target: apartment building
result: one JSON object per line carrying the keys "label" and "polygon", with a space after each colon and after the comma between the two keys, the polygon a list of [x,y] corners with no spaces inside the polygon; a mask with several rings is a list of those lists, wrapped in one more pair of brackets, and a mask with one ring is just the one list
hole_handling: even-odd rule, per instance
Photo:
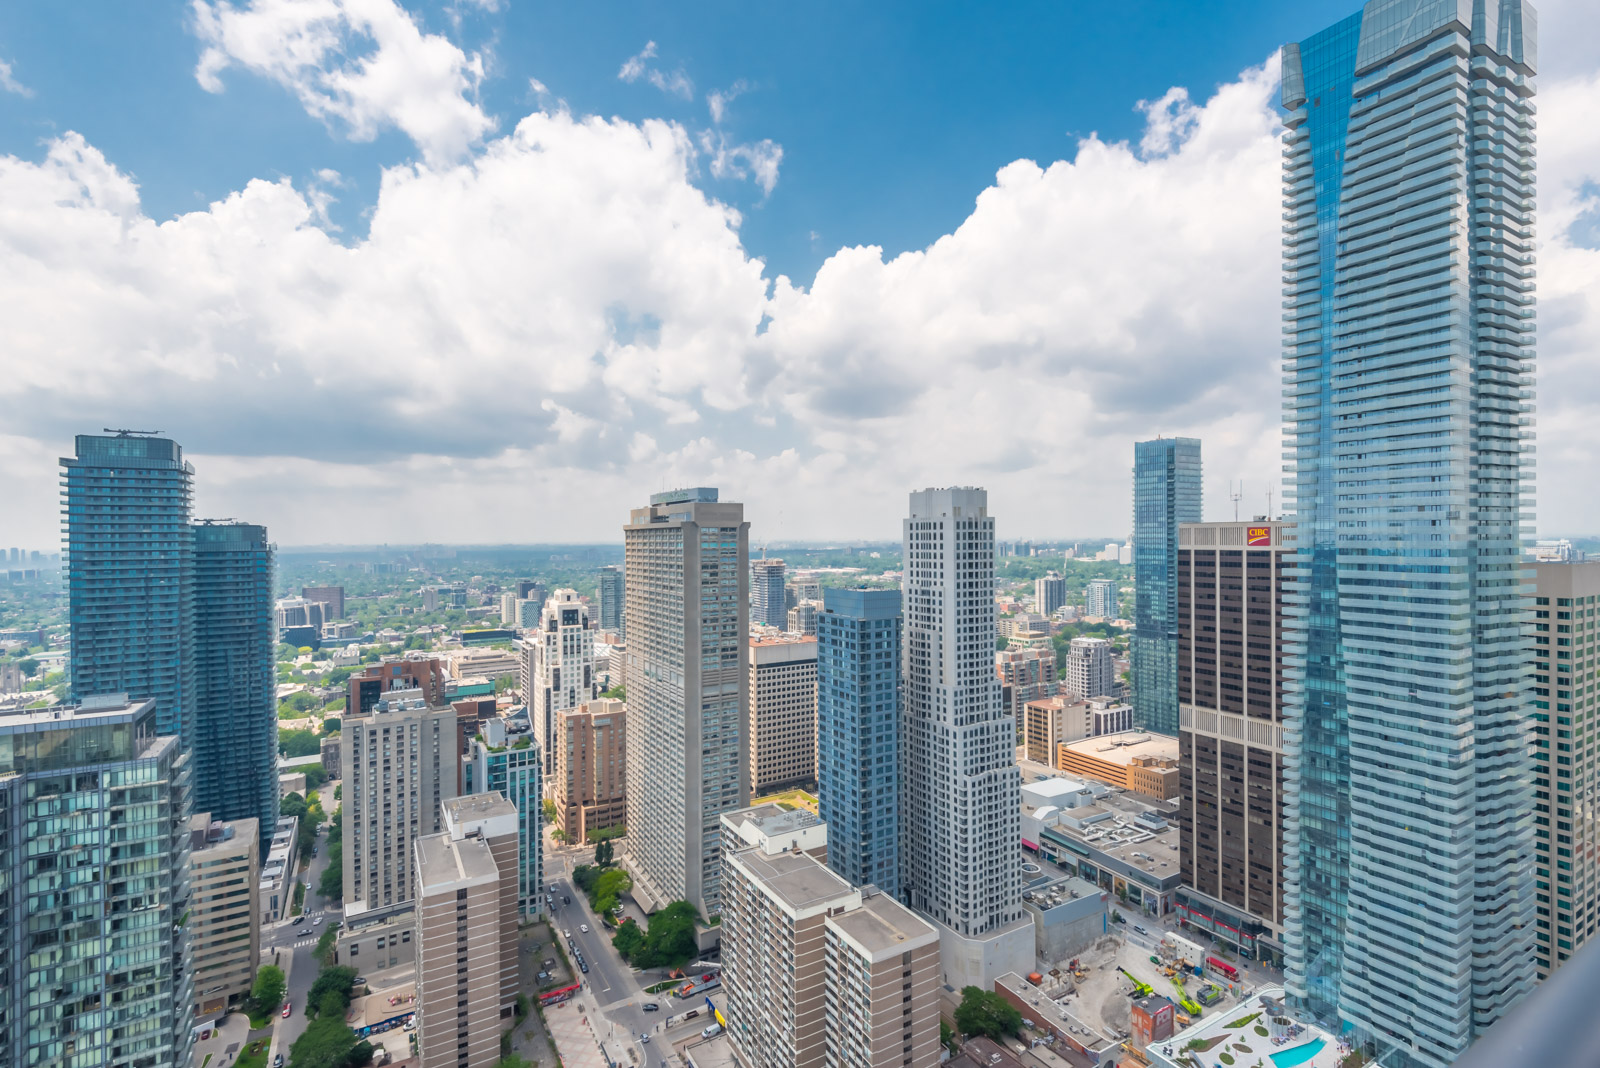
{"label": "apartment building", "polygon": [[536,634],[524,635],[525,655],[531,654],[531,690],[525,694],[535,741],[542,754],[544,774],[553,781],[558,719],[561,713],[598,696],[594,675],[594,642],[595,632],[589,606],[573,589],[554,590],[543,607]]}
{"label": "apartment building", "polygon": [[556,733],[555,760],[549,791],[557,810],[560,828],[568,841],[585,842],[589,832],[627,825],[627,707],[622,700],[599,698],[559,714]]}
{"label": "apartment building", "polygon": [[191,894],[190,920],[188,924],[196,1005],[201,1017],[225,1011],[231,1000],[249,993],[260,958],[260,923],[257,907],[257,877],[260,835],[256,820],[213,821],[208,813],[195,815],[190,822]]}
{"label": "apartment building", "polygon": [[[502,1018],[511,1015],[520,987],[518,956],[518,934],[521,863],[520,859],[522,815],[512,802],[497,791],[492,790],[452,799],[442,802],[443,834],[453,841],[477,839],[487,844],[498,875],[499,895],[494,911],[499,921],[499,1005]],[[421,907],[418,914],[426,916],[426,908]],[[425,949],[430,944],[425,940],[421,945]]]}
{"label": "apartment building", "polygon": [[1110,579],[1094,579],[1089,582],[1085,590],[1085,616],[1109,619],[1120,618],[1119,593],[1117,583]]}
{"label": "apartment building", "polygon": [[500,1058],[501,1008],[502,881],[490,843],[481,837],[458,837],[443,833],[422,836],[413,842],[417,936],[416,999],[419,1068],[491,1068]]}
{"label": "apartment building", "polygon": [[302,586],[301,597],[306,600],[320,602],[325,606],[324,620],[341,620],[345,614],[345,592],[343,586]]}
{"label": "apartment building", "polygon": [[1047,645],[1043,647],[999,651],[994,654],[995,674],[1001,685],[1003,706],[1021,728],[1023,720],[1023,711],[1028,702],[1052,695],[1059,690],[1054,650]]}
{"label": "apartment building", "polygon": [[468,791],[472,794],[491,792],[501,795],[516,809],[518,829],[518,855],[515,863],[518,913],[525,921],[537,918],[544,910],[542,835],[543,821],[541,759],[527,733],[513,741],[508,735],[504,719],[492,717],[480,723],[481,735],[470,741],[468,763]]}
{"label": "apartment building", "polygon": [[448,673],[444,661],[437,657],[413,653],[399,659],[388,660],[352,674],[347,681],[349,692],[346,699],[346,716],[366,716],[383,696],[393,691],[418,690],[425,701],[434,706],[445,704]]}
{"label": "apartment building", "polygon": [[785,626],[787,609],[784,596],[786,567],[783,559],[763,559],[752,562],[752,592],[751,623],[781,628]]}
{"label": "apartment building", "polygon": [[1066,580],[1058,571],[1051,570],[1045,575],[1035,580],[1034,591],[1034,608],[1037,613],[1047,618],[1051,617],[1057,610],[1064,606],[1066,598]]}
{"label": "apartment building", "polygon": [[1108,696],[1120,696],[1112,646],[1109,640],[1101,637],[1081,636],[1073,638],[1069,645],[1063,668],[1062,677],[1066,691],[1080,698]]}
{"label": "apartment building", "polygon": [[623,633],[625,620],[624,611],[625,589],[622,569],[614,565],[600,568],[598,585],[599,627],[604,631]]}
{"label": "apartment building", "polygon": [[817,638],[793,635],[749,639],[749,683],[750,705],[748,720],[750,758],[749,771],[751,796],[761,796],[779,788],[816,782],[817,692]]}

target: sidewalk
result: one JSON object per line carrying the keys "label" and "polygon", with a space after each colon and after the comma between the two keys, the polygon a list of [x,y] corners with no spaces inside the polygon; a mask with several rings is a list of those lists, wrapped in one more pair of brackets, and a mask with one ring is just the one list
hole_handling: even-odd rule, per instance
{"label": "sidewalk", "polygon": [[614,1065],[628,1066],[638,1063],[632,1036],[620,1034],[611,1037],[611,1025],[597,1013],[592,997],[586,993],[578,998],[545,1009],[545,1023],[555,1041],[564,1068],[610,1068]]}

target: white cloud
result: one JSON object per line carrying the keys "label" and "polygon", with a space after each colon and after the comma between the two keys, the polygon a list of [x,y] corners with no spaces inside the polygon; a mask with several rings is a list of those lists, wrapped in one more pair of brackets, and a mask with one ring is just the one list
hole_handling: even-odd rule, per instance
{"label": "white cloud", "polygon": [[12,65],[8,61],[0,60],[0,90],[25,97],[30,99],[34,94],[33,90],[20,82],[15,78]]}
{"label": "white cloud", "polygon": [[[430,162],[457,160],[495,128],[495,122],[482,111],[475,97],[484,75],[484,57],[466,53],[444,37],[423,32],[416,20],[393,0],[247,0],[242,6],[223,0],[193,0],[194,29],[204,46],[196,68],[196,80],[210,93],[223,91],[222,72],[234,65],[275,81],[292,91],[309,113],[341,129],[352,141],[372,140],[383,127],[396,127],[412,139]],[[357,45],[367,47],[363,55],[351,54]]]}
{"label": "white cloud", "polygon": [[707,102],[709,113],[714,124],[721,124],[726,116],[727,109],[733,100],[749,91],[751,87],[745,79],[739,79],[726,90],[713,90],[707,94]]}
{"label": "white cloud", "polygon": [[640,53],[628,58],[619,70],[618,78],[627,83],[633,83],[642,78],[661,91],[687,100],[693,98],[694,92],[692,82],[681,68],[670,73],[666,73],[646,62],[657,56],[657,44],[649,40]]}
{"label": "white cloud", "polygon": [[733,143],[719,130],[706,130],[700,134],[700,145],[709,158],[710,171],[714,177],[721,179],[750,179],[760,186],[765,194],[770,194],[777,183],[779,169],[783,155],[782,147],[768,138],[752,143]]}

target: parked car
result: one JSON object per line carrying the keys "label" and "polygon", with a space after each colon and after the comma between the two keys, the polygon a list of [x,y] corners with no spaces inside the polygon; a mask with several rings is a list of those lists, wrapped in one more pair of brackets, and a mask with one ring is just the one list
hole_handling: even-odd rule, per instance
{"label": "parked car", "polygon": [[1143,934],[1148,934],[1146,929],[1140,925],[1133,925],[1133,930],[1138,933]]}
{"label": "parked car", "polygon": [[284,1056],[281,1052],[276,1054],[273,1061],[273,1068],[283,1068],[284,1062]]}
{"label": "parked car", "polygon": [[702,1030],[702,1037],[708,1039],[716,1036],[723,1030],[720,1024],[714,1023]]}
{"label": "parked car", "polygon": [[563,904],[571,904],[571,899],[569,895],[563,895]]}
{"label": "parked car", "polygon": [[573,937],[570,929],[564,930],[564,936],[570,941]]}
{"label": "parked car", "polygon": [[358,987],[365,986],[367,982],[366,976],[357,976],[353,981],[353,986]]}
{"label": "parked car", "polygon": [[590,970],[587,964],[580,962],[580,969],[583,974],[587,974]]}
{"label": "parked car", "polygon": [[306,917],[302,915],[293,917],[290,925],[299,925],[305,922]]}
{"label": "parked car", "polygon": [[660,1005],[654,1002],[643,1003],[642,1009],[646,1012],[650,1012],[659,1011]]}

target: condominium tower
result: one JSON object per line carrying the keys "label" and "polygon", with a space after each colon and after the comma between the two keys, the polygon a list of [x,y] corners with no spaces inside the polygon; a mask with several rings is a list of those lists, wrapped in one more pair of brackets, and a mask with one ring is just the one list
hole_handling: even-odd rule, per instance
{"label": "condominium tower", "polygon": [[[994,524],[983,488],[959,487],[913,491],[904,530],[904,703],[902,759],[901,895],[911,906],[936,921],[951,939],[944,967],[958,990],[969,978],[986,987],[984,971],[1003,954],[977,951],[976,944],[1014,928],[1023,919],[1019,856],[1021,779],[1015,760],[1015,724],[1000,702],[1000,685],[994,674]],[[1032,970],[1032,926],[1026,930],[1026,966]]]}
{"label": "condominium tower", "polygon": [[828,867],[855,886],[874,884],[893,896],[898,894],[901,701],[902,617],[899,590],[831,589],[823,590],[823,610],[817,615],[817,727],[819,814],[829,829]]}
{"label": "condominium tower", "polygon": [[624,604],[624,579],[622,570],[614,565],[599,568],[598,592],[599,608],[599,627],[603,630],[623,633],[625,625]]}
{"label": "condominium tower", "polygon": [[752,562],[752,588],[751,623],[784,628],[788,616],[784,593],[786,568],[783,559],[764,559]]}
{"label": "condominium tower", "polygon": [[1066,579],[1058,572],[1053,570],[1035,580],[1034,589],[1035,611],[1048,618],[1066,603]]}
{"label": "condominium tower", "polygon": [[1597,612],[1600,601],[1600,562],[1536,562],[1533,619],[1533,760],[1536,902],[1536,967],[1541,980],[1563,965],[1579,947],[1593,940],[1600,917],[1600,829],[1591,808],[1598,784],[1595,734],[1600,726],[1600,704],[1594,670],[1600,651]]}
{"label": "condominium tower", "polygon": [[1066,691],[1080,698],[1116,695],[1117,683],[1112,647],[1108,639],[1089,636],[1074,637],[1069,645],[1063,669],[1063,683]]}
{"label": "condominium tower", "polygon": [[1201,443],[1195,438],[1162,438],[1136,443],[1133,482],[1134,512],[1133,563],[1135,570],[1134,628],[1130,644],[1135,724],[1147,729],[1175,736],[1178,728],[1176,603],[1173,597],[1176,580],[1178,526],[1201,521]]}
{"label": "condominium tower", "polygon": [[557,589],[549,597],[540,616],[537,633],[524,635],[525,652],[531,652],[532,663],[531,692],[526,695],[533,734],[542,754],[544,775],[551,776],[553,769],[556,722],[559,714],[597,696],[594,677],[594,629],[591,624],[589,607],[573,589]]}
{"label": "condominium tower", "polygon": [[515,868],[518,913],[524,921],[536,919],[543,912],[542,843],[543,820],[541,761],[540,755],[525,733],[515,742],[509,740],[503,719],[491,718],[481,723],[479,736],[473,740],[469,749],[471,790],[475,793],[491,792],[499,794],[514,807],[517,815],[518,851]]}
{"label": "condominium tower", "polygon": [[586,842],[590,832],[627,826],[627,707],[622,700],[598,698],[561,713],[557,721],[554,769],[548,791],[556,807],[558,824],[569,842]]}
{"label": "condominium tower", "polygon": [[184,919],[190,910],[190,758],[176,736],[159,733],[154,700],[131,701],[119,694],[87,697],[78,706],[0,713],[0,891],[0,1064],[11,1066],[91,1064],[108,1068],[174,1068],[190,1064],[194,1019],[191,949]]}
{"label": "condominium tower", "polygon": [[208,813],[197,813],[190,822],[192,887],[189,932],[196,1007],[202,1018],[225,1011],[230,999],[248,994],[260,961],[261,926],[257,906],[261,833],[254,818],[228,822],[213,820]]}
{"label": "condominium tower", "polygon": [[1096,579],[1090,581],[1085,590],[1085,616],[1112,619],[1119,618],[1120,610],[1117,582],[1110,579]]}
{"label": "condominium tower", "polygon": [[647,507],[633,510],[624,531],[627,635],[625,678],[628,707],[629,868],[635,879],[634,893],[655,908],[677,899],[688,900],[708,918],[718,910],[720,881],[719,819],[722,812],[747,805],[749,746],[743,716],[748,704],[748,528],[741,504],[720,502],[715,488],[697,488],[654,494]]}
{"label": "condominium tower", "polygon": [[1534,875],[1526,679],[1532,646],[1523,633],[1521,544],[1533,357],[1535,12],[1524,0],[1371,0],[1362,11],[1283,51],[1284,365],[1288,493],[1298,538],[1292,564],[1284,721],[1286,987],[1292,997],[1372,1040],[1385,1062],[1444,1067],[1505,1012],[1534,983]]}

